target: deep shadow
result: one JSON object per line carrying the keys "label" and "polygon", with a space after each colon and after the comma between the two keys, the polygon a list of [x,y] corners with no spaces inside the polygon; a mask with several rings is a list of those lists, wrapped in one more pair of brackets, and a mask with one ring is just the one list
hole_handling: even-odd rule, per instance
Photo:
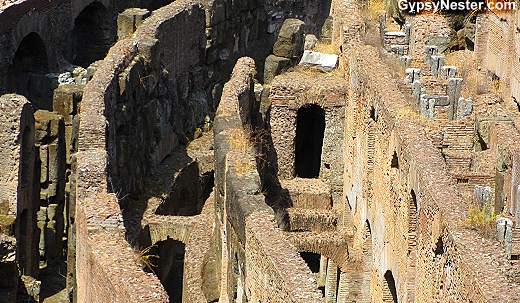
{"label": "deep shadow", "polygon": [[325,114],[323,109],[317,105],[312,104],[299,108],[297,115],[297,125],[295,143],[295,172],[296,176],[304,178],[317,178],[319,175],[321,160],[322,147],[325,127]]}
{"label": "deep shadow", "polygon": [[304,261],[305,261],[312,273],[318,273],[320,269],[320,261],[321,255],[316,253],[308,252],[300,252],[300,255]]}
{"label": "deep shadow", "polygon": [[8,91],[26,96],[36,109],[41,109],[52,110],[52,104],[53,88],[50,79],[45,75],[49,72],[48,63],[48,57],[44,42],[37,33],[33,32],[23,38],[15,54],[11,65],[8,70]]}
{"label": "deep shadow", "polygon": [[153,270],[161,282],[169,296],[170,302],[174,303],[178,303],[182,302],[183,276],[185,249],[185,244],[168,238],[167,240],[158,242],[156,244],[150,251],[150,256],[156,255],[157,257],[152,259],[154,264]]}
{"label": "deep shadow", "polygon": [[389,270],[387,270],[384,275],[385,281],[386,283],[385,288],[383,292],[383,301],[386,303],[396,303],[398,302],[395,281],[392,272]]}
{"label": "deep shadow", "polygon": [[108,10],[100,2],[96,1],[87,6],[78,16],[74,21],[73,38],[74,52],[73,59],[73,63],[86,68],[95,61],[103,59],[112,45],[116,42],[116,38],[117,30],[115,20],[111,20]]}

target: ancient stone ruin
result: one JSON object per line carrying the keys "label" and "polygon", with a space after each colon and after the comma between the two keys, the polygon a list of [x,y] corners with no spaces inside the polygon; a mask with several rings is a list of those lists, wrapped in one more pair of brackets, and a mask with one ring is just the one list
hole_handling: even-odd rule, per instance
{"label": "ancient stone ruin", "polygon": [[520,67],[520,22],[516,12],[453,12],[410,14],[397,9],[397,1],[321,0],[288,1],[166,0],[3,0],[0,9],[0,303],[29,302],[222,302],[332,302],[518,302],[520,295]]}

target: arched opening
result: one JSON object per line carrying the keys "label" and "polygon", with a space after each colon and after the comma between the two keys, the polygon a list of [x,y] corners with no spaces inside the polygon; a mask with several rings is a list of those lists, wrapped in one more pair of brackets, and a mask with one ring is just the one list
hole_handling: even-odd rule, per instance
{"label": "arched opening", "polygon": [[153,266],[151,268],[155,273],[161,282],[169,296],[169,302],[176,303],[182,302],[183,273],[185,250],[185,244],[168,238],[167,240],[157,242],[152,248],[147,255],[150,256],[154,256],[154,258],[148,258],[148,261],[153,262]]}
{"label": "arched opening", "polygon": [[319,273],[320,269],[320,263],[321,255],[316,253],[308,252],[300,252],[300,255],[307,265],[313,274],[314,273]]}
{"label": "arched opening", "polygon": [[321,162],[321,156],[325,126],[325,114],[323,109],[317,105],[312,104],[299,108],[297,115],[297,123],[295,143],[295,172],[296,176],[304,178],[317,178],[319,174]]}
{"label": "arched opening", "polygon": [[384,278],[385,282],[383,288],[383,302],[388,303],[397,303],[398,301],[395,281],[392,272],[389,270],[387,270],[384,275]]}
{"label": "arched opening", "polygon": [[442,237],[439,237],[436,242],[434,252],[436,257],[444,254],[444,246],[443,242]]}
{"label": "arched opening", "polygon": [[78,16],[74,21],[73,38],[73,64],[86,68],[95,61],[103,59],[112,45],[116,42],[116,38],[117,30],[115,22],[110,16],[108,11],[101,2],[96,1],[88,5]]}
{"label": "arched opening", "polygon": [[11,65],[8,70],[8,91],[26,96],[36,108],[52,110],[52,103],[53,87],[51,81],[47,76],[48,70],[48,59],[45,45],[41,37],[36,32],[31,32],[22,39],[15,54]]}

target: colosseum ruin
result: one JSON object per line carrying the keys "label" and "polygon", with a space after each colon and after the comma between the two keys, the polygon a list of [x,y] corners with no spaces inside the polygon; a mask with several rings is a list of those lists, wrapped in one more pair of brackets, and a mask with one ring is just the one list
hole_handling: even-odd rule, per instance
{"label": "colosseum ruin", "polygon": [[520,13],[515,10],[450,10],[414,12],[403,10],[398,0],[0,0],[0,303],[31,302],[58,303],[161,303],[247,303],[287,302],[302,303],[520,302],[520,128]]}

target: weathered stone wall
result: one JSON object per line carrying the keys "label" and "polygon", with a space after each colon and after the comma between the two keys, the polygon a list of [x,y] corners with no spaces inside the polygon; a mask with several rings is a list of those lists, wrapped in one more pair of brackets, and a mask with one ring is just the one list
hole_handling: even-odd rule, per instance
{"label": "weathered stone wall", "polygon": [[499,78],[500,87],[499,91],[501,98],[508,98],[513,97],[517,100],[520,100],[520,63],[516,60],[512,60],[519,55],[520,40],[516,30],[519,24],[519,14],[517,10],[504,12],[484,14],[480,15],[477,19],[477,24],[475,50],[480,63],[482,70],[491,72]]}
{"label": "weathered stone wall", "polygon": [[[185,86],[195,82],[188,69],[199,62],[199,55],[195,50],[200,47],[204,31],[204,11],[196,4],[186,1],[178,1],[155,12],[153,16],[146,20],[133,37],[119,42],[113,47],[85,89],[82,105],[79,147],[77,158],[78,188],[76,218],[77,271],[78,301],[112,302],[119,300],[131,302],[163,302],[168,298],[155,275],[144,273],[137,264],[130,247],[125,240],[121,212],[118,205],[118,195],[139,192],[155,164],[154,147],[161,144],[162,139],[168,140],[170,146],[161,148],[158,152],[164,152],[160,160],[170,153],[177,141],[164,137],[175,136],[173,130],[194,129],[194,120],[202,121],[203,116],[193,115],[181,121],[181,115],[190,116],[188,112],[172,111],[173,106],[186,107],[194,106],[183,93],[190,93],[190,87],[179,87],[175,81],[184,78]],[[107,283],[111,286],[110,296],[98,296],[96,291]],[[166,95],[176,97],[178,88],[180,97],[171,103]],[[122,251],[122,255],[109,257],[109,251]],[[172,32],[183,32],[183,36],[179,35],[166,35]],[[186,28],[192,29],[192,33],[186,36]],[[120,276],[121,271],[128,271],[128,275]],[[114,188],[118,190],[113,194],[107,193]],[[205,112],[193,110],[201,115]],[[107,266],[115,262],[118,266]],[[159,36],[162,40],[156,43]]]}
{"label": "weathered stone wall", "polygon": [[345,119],[346,89],[346,82],[340,77],[323,75],[319,73],[314,74],[310,77],[296,72],[282,75],[275,78],[271,86],[269,99],[271,103],[270,114],[270,130],[274,149],[270,157],[279,178],[289,180],[295,178],[295,159],[297,119],[297,113],[300,108],[313,104],[317,105],[325,111],[325,126],[320,160],[319,178],[328,181],[332,191],[333,201],[340,201],[342,194],[343,178]]}
{"label": "weathered stone wall", "polygon": [[[461,219],[466,217],[467,205],[456,189],[453,181],[446,170],[443,158],[414,120],[416,116],[410,113],[406,100],[394,84],[388,81],[389,70],[378,59],[377,51],[370,47],[361,47],[351,53],[356,64],[350,64],[351,88],[347,116],[347,139],[346,146],[350,146],[346,163],[347,180],[345,185],[348,207],[352,212],[352,221],[354,225],[354,249],[362,247],[365,222],[369,222],[375,272],[372,273],[371,292],[374,298],[382,298],[385,293],[384,273],[390,270],[396,282],[397,296],[400,302],[414,299],[418,302],[425,302],[457,300],[470,300],[474,302],[503,301],[512,302],[516,299],[506,289],[514,286],[508,283],[507,276],[496,271],[496,264],[504,264],[505,254],[495,245],[472,240],[480,237],[476,232],[463,227],[459,223]],[[373,148],[369,148],[370,135],[375,136]],[[507,272],[511,269],[507,264],[501,269]],[[370,114],[373,106],[377,111],[376,116]],[[485,254],[490,259],[481,259],[480,254]]]}
{"label": "weathered stone wall", "polygon": [[37,164],[38,150],[34,145],[35,137],[34,114],[33,108],[25,97],[17,95],[5,95],[0,98],[0,121],[0,148],[1,152],[0,160],[0,222],[2,226],[0,233],[5,237],[15,237],[2,240],[2,247],[7,250],[1,261],[2,269],[6,271],[2,278],[1,296],[5,296],[6,301],[14,302],[17,291],[17,284],[20,270],[21,274],[37,278],[39,271],[39,259],[38,248],[39,230],[37,226],[37,216],[40,186],[39,181],[39,168]]}
{"label": "weathered stone wall", "polygon": [[[223,280],[221,292],[226,294],[229,298],[240,298],[237,300],[284,302],[321,302],[321,297],[315,280],[295,249],[285,241],[282,231],[277,228],[272,211],[265,203],[260,190],[260,179],[256,169],[254,147],[248,141],[249,135],[243,126],[249,121],[240,118],[246,113],[251,113],[254,101],[252,82],[254,63],[250,58],[243,58],[238,61],[230,81],[224,88],[223,96],[217,112],[214,130],[216,139],[215,154],[217,218],[221,221],[222,259]],[[238,138],[243,138],[242,144],[236,144]]]}

